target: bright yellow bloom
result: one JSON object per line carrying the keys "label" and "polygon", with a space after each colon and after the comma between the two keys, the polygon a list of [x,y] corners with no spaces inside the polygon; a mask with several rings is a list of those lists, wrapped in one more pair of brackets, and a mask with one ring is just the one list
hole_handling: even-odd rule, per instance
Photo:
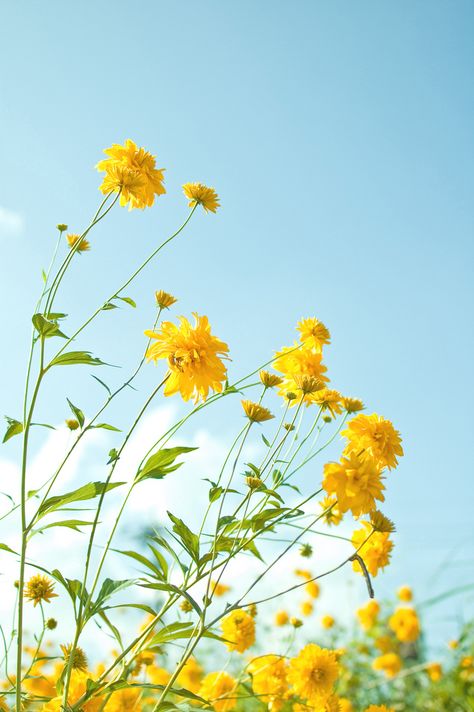
{"label": "bright yellow bloom", "polygon": [[395,646],[395,641],[388,635],[384,635],[377,637],[374,641],[374,646],[382,653],[394,652]]}
{"label": "bright yellow bloom", "polygon": [[249,400],[242,400],[241,403],[245,413],[248,418],[251,422],[263,422],[274,418],[274,415],[266,408],[260,405]]}
{"label": "bright yellow bloom", "polygon": [[[295,381],[294,376],[309,376],[319,380],[321,386],[330,379],[324,375],[327,369],[322,362],[322,354],[314,349],[309,348],[305,345],[301,346],[296,343],[291,347],[285,347],[279,352],[275,354],[275,360],[273,365],[276,370],[283,374],[284,380],[279,389],[279,394],[286,397],[287,393],[296,391],[300,388]],[[310,405],[312,394],[305,396],[306,405]]]}
{"label": "bright yellow bloom", "polygon": [[67,419],[66,418],[65,423],[69,430],[73,431],[77,430],[80,426],[79,422],[75,419]]}
{"label": "bright yellow bloom", "polygon": [[323,346],[330,343],[330,332],[324,324],[313,316],[312,318],[301,319],[297,324],[297,328],[300,333],[300,340],[311,348],[313,348],[317,351],[322,351]]}
{"label": "bright yellow bloom", "polygon": [[220,597],[224,595],[231,590],[231,587],[220,582],[215,581],[211,581],[211,590],[213,595],[217,597]]}
{"label": "bright yellow bloom", "polygon": [[377,620],[380,610],[380,605],[376,600],[372,599],[364,606],[359,608],[356,612],[356,614],[363,629],[367,631],[371,629],[374,625]]}
{"label": "bright yellow bloom", "polygon": [[370,522],[373,528],[377,532],[388,533],[392,533],[396,531],[395,525],[392,520],[391,520],[378,510],[370,511]]}
{"label": "bright yellow bloom", "polygon": [[165,685],[169,682],[171,675],[166,669],[159,667],[155,665],[150,665],[147,670],[147,675],[150,681],[154,684],[161,685]]}
{"label": "bright yellow bloom", "polygon": [[24,595],[26,599],[33,602],[35,606],[42,601],[48,604],[52,598],[58,596],[54,592],[54,585],[52,581],[42,574],[37,574],[30,578],[25,587],[24,591]]}
{"label": "bright yellow bloom", "polygon": [[420,623],[416,612],[413,608],[401,607],[396,610],[389,620],[389,628],[393,631],[400,642],[407,643],[411,643],[416,641],[420,634]]}
{"label": "bright yellow bloom", "polygon": [[185,664],[180,673],[177,679],[178,685],[181,687],[197,694],[202,684],[203,670],[194,657],[190,657]]}
{"label": "bright yellow bloom", "polygon": [[164,395],[169,396],[179,392],[184,400],[194,399],[195,404],[201,398],[206,401],[210,388],[216,392],[222,392],[227,370],[219,356],[225,356],[228,352],[228,345],[212,335],[210,325],[207,317],[194,314],[195,320],[194,327],[185,317],[181,317],[179,326],[167,321],[163,322],[158,332],[146,331],[145,335],[156,341],[150,345],[147,351],[147,360],[167,359],[170,373],[165,386]]}
{"label": "bright yellow bloom", "polygon": [[339,702],[340,712],[354,712],[354,709],[352,703],[346,698],[339,698]]}
{"label": "bright yellow bloom", "polygon": [[331,694],[339,673],[339,666],[335,653],[311,643],[305,646],[296,657],[291,659],[289,665],[288,680],[292,684],[295,694],[311,705],[321,705]]}
{"label": "bright yellow bloom", "polygon": [[310,616],[312,613],[314,609],[314,605],[313,605],[312,601],[308,600],[309,601],[304,601],[300,604],[300,608],[302,615],[306,616]]}
{"label": "bright yellow bloom", "polygon": [[109,712],[140,712],[141,706],[140,704],[141,692],[139,688],[125,688],[116,691],[112,694],[107,703],[105,709]]}
{"label": "bright yellow bloom", "polygon": [[400,671],[402,667],[402,660],[398,654],[390,652],[374,659],[372,666],[374,670],[385,672],[386,677],[390,679],[396,676]]}
{"label": "bright yellow bloom", "polygon": [[233,611],[222,620],[221,626],[223,637],[227,640],[226,645],[230,651],[235,650],[240,653],[242,653],[253,645],[255,641],[255,621],[246,611],[239,609]]}
{"label": "bright yellow bloom", "polygon": [[385,501],[382,493],[385,488],[382,482],[380,469],[371,458],[361,459],[354,453],[350,453],[348,457],[342,457],[340,463],[327,463],[324,467],[323,487],[329,495],[337,496],[339,510],[343,513],[349,510],[356,517],[376,509],[376,500]]}
{"label": "bright yellow bloom", "polygon": [[279,610],[275,615],[274,619],[275,625],[280,627],[285,625],[288,624],[289,620],[289,616],[287,612],[283,610]]}
{"label": "bright yellow bloom", "polygon": [[320,588],[317,582],[315,581],[308,581],[304,588],[306,592],[311,598],[316,599],[319,597],[320,593]]}
{"label": "bright yellow bloom", "polygon": [[364,408],[363,402],[359,399],[350,397],[344,397],[344,395],[341,399],[341,404],[344,410],[348,413],[352,413],[360,411]]}
{"label": "bright yellow bloom", "polygon": [[218,196],[214,188],[208,187],[201,183],[196,182],[194,183],[187,183],[182,186],[184,194],[189,200],[189,207],[193,207],[197,204],[201,204],[205,211],[210,211],[215,213],[220,204]]}
{"label": "bright yellow bloom", "polygon": [[[370,574],[375,577],[378,573],[379,569],[383,569],[388,565],[393,547],[393,543],[389,538],[389,532],[382,533],[373,531],[371,523],[363,521],[361,529],[355,531],[352,536],[352,544],[362,558]],[[354,560],[353,565],[354,571],[361,572],[360,564]],[[369,535],[371,537],[363,544],[362,544]]]}
{"label": "bright yellow bloom", "polygon": [[457,649],[459,646],[459,641],[457,640],[452,640],[448,642],[448,647],[453,650]]}
{"label": "bright yellow bloom", "polygon": [[443,672],[441,664],[437,662],[434,662],[429,664],[426,670],[429,677],[432,682],[438,682],[442,677]]}
{"label": "bright yellow bloom", "polygon": [[165,193],[163,169],[156,169],[155,157],[143,148],[139,148],[132,140],[127,139],[124,145],[115,144],[103,152],[110,157],[99,162],[96,167],[100,171],[104,171],[105,175],[100,189],[103,194],[121,191],[120,204],[123,206],[129,203],[129,209],[151,207],[156,197]]}
{"label": "bright yellow bloom", "polygon": [[[87,680],[91,677],[89,673],[76,670],[72,670],[68,695],[68,702],[70,706],[74,705],[82,696],[86,692],[87,684]],[[41,712],[60,712],[63,708],[63,703],[62,696],[56,696],[51,699],[40,708]],[[104,699],[99,696],[90,699],[80,707],[85,712],[98,712],[104,704]]]}
{"label": "bright yellow bloom", "polygon": [[237,681],[233,678],[225,671],[209,673],[204,679],[199,690],[199,696],[208,701],[212,704],[212,708],[217,712],[230,712],[235,709],[237,702],[235,698],[235,693],[237,686]]}
{"label": "bright yellow bloom", "polygon": [[81,252],[88,251],[90,248],[90,242],[85,238],[81,239],[81,235],[77,234],[67,234],[67,239],[70,249],[76,248],[76,252],[80,253]]}
{"label": "bright yellow bloom", "polygon": [[162,309],[168,308],[178,301],[172,294],[168,293],[163,290],[155,291],[155,296],[157,305]]}
{"label": "bright yellow bloom", "polygon": [[252,677],[252,687],[255,694],[259,696],[259,700],[263,703],[271,705],[270,709],[275,709],[275,703],[282,699],[286,695],[288,687],[287,680],[287,667],[285,658],[277,655],[268,654],[253,659],[248,666],[247,669]]}
{"label": "bright yellow bloom", "polygon": [[290,623],[295,629],[299,628],[303,626],[303,624],[302,620],[295,617],[291,617],[290,619]]}
{"label": "bright yellow bloom", "polygon": [[408,602],[412,601],[413,597],[412,589],[410,587],[405,585],[405,586],[400,587],[397,592],[397,595],[400,600],[404,602]]}
{"label": "bright yellow bloom", "polygon": [[365,709],[364,712],[395,712],[395,710],[384,705],[371,705]]}
{"label": "bright yellow bloom", "polygon": [[313,577],[310,571],[302,569],[295,569],[294,574],[299,577],[304,579],[309,580]]}
{"label": "bright yellow bloom", "polygon": [[336,390],[326,388],[313,394],[312,401],[324,411],[328,409],[334,418],[336,414],[341,414],[341,394]]}
{"label": "bright yellow bloom", "polygon": [[259,373],[259,377],[263,385],[267,388],[271,388],[277,386],[281,384],[283,380],[281,377],[276,374],[274,374],[265,370],[261,370]]}
{"label": "bright yellow bloom", "polygon": [[[86,655],[82,648],[76,646],[72,653],[72,644],[65,645],[61,644],[60,647],[62,651],[65,666],[71,665],[72,669],[81,671],[86,672],[88,668],[88,664]],[[71,664],[69,661],[72,659]]]}
{"label": "bright yellow bloom", "polygon": [[337,498],[333,496],[328,496],[319,502],[319,505],[323,511],[323,519],[328,526],[337,526],[341,521],[343,516],[339,509],[337,505]]}
{"label": "bright yellow bloom", "polygon": [[403,457],[403,450],[401,446],[401,436],[390,421],[376,414],[368,415],[361,414],[349,421],[347,428],[341,434],[349,440],[345,450],[345,454],[354,452],[358,453],[362,451],[370,456],[382,467],[386,466],[390,469],[398,465],[397,455]]}
{"label": "bright yellow bloom", "polygon": [[328,615],[326,615],[322,617],[321,622],[322,626],[326,629],[331,629],[335,624],[335,620],[332,616]]}

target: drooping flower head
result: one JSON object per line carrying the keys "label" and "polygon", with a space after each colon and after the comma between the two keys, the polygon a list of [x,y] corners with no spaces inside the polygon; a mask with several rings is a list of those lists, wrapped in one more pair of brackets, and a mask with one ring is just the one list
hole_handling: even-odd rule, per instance
{"label": "drooping flower head", "polygon": [[81,235],[71,233],[66,236],[68,244],[71,250],[75,248],[75,252],[79,253],[90,250],[90,243],[85,237],[81,238]]}
{"label": "drooping flower head", "polygon": [[163,169],[156,169],[156,157],[143,148],[139,148],[132,140],[127,139],[123,145],[114,144],[103,152],[109,157],[101,161],[96,166],[99,171],[106,172],[100,189],[103,194],[121,191],[120,202],[122,206],[129,204],[129,209],[151,207],[156,197],[165,193]]}
{"label": "drooping flower head", "polygon": [[168,293],[163,290],[159,290],[155,292],[155,297],[157,305],[161,309],[169,308],[178,301],[172,294]]}
{"label": "drooping flower head", "polygon": [[229,650],[242,653],[253,645],[255,641],[255,621],[246,611],[239,609],[231,612],[222,620],[221,627],[223,636],[226,640],[226,644]]}
{"label": "drooping flower head", "polygon": [[237,702],[235,691],[237,687],[237,681],[225,671],[209,673],[203,680],[198,694],[202,698],[209,701],[216,712],[230,712],[235,709]]}
{"label": "drooping flower head", "polygon": [[50,603],[51,598],[58,596],[54,592],[54,583],[44,575],[38,574],[30,578],[25,587],[24,591],[24,595],[26,599],[33,602],[35,607],[40,602]]}
{"label": "drooping flower head", "polygon": [[[382,532],[374,531],[370,522],[363,521],[361,529],[355,531],[352,536],[352,544],[362,558],[370,574],[375,577],[378,573],[379,569],[383,569],[388,565],[393,547],[393,543],[389,537],[389,532]],[[353,565],[354,571],[361,572],[361,568],[359,562],[354,560]]]}
{"label": "drooping flower head", "polygon": [[351,452],[366,453],[371,457],[382,467],[395,468],[398,463],[397,456],[403,456],[403,450],[401,446],[401,436],[390,421],[374,413],[370,415],[361,414],[349,421],[347,427],[341,434],[349,440],[345,450],[346,454]]}
{"label": "drooping flower head", "polygon": [[210,326],[207,317],[194,314],[195,320],[194,326],[184,317],[180,317],[179,326],[167,321],[162,323],[158,332],[146,331],[145,334],[153,340],[147,351],[147,360],[167,359],[170,375],[166,382],[164,394],[169,397],[179,391],[184,401],[193,398],[196,403],[199,399],[206,400],[210,389],[216,392],[222,392],[226,374],[226,368],[220,356],[225,356],[228,352],[228,345],[212,335]]}
{"label": "drooping flower head", "polygon": [[290,660],[288,678],[296,694],[311,705],[317,705],[325,702],[331,694],[339,673],[339,666],[336,655],[333,651],[322,648],[312,643],[305,646],[298,655]]}
{"label": "drooping flower head", "polygon": [[342,410],[341,405],[341,394],[336,390],[325,388],[313,394],[313,402],[320,407],[323,411],[328,410],[334,418],[336,414],[340,414]]}
{"label": "drooping flower head", "polygon": [[183,191],[185,195],[189,200],[189,207],[193,207],[198,204],[201,205],[206,212],[210,211],[214,213],[220,205],[218,196],[214,188],[208,187],[201,183],[197,182],[193,183],[187,183],[183,185]]}
{"label": "drooping flower head", "polygon": [[380,469],[376,463],[369,458],[362,459],[354,453],[350,453],[348,457],[342,457],[340,463],[327,463],[324,467],[323,487],[329,496],[333,495],[337,497],[339,511],[343,513],[349,510],[356,517],[376,509],[376,500],[384,501],[383,486]]}
{"label": "drooping flower head", "polygon": [[266,408],[260,405],[249,400],[242,400],[241,403],[246,416],[252,422],[260,423],[274,418],[274,415]]}

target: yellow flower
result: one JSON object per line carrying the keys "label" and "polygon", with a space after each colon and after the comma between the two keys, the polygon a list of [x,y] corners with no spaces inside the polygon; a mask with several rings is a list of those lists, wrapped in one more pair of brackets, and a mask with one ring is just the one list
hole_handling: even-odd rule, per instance
{"label": "yellow flower", "polygon": [[354,712],[354,709],[352,703],[346,698],[339,698],[339,702],[340,712]]}
{"label": "yellow flower", "polygon": [[166,192],[163,183],[163,169],[156,169],[155,157],[143,148],[139,148],[132,140],[127,139],[124,145],[115,144],[103,152],[110,157],[99,162],[96,167],[100,171],[106,172],[100,189],[104,194],[121,191],[120,202],[122,206],[129,203],[129,209],[151,207],[156,197]]}
{"label": "yellow flower", "polygon": [[364,451],[382,467],[386,466],[390,469],[398,465],[397,455],[404,456],[399,432],[395,429],[390,421],[376,414],[368,415],[361,414],[349,421],[348,426],[341,434],[349,440],[344,452],[348,453]]}
{"label": "yellow flower", "polygon": [[58,596],[54,592],[54,585],[52,581],[45,576],[40,574],[37,574],[30,578],[26,585],[24,592],[24,595],[26,599],[33,602],[35,606],[42,601],[48,604],[52,598]]}
{"label": "yellow flower", "polygon": [[199,690],[199,696],[208,701],[212,704],[212,708],[217,712],[230,712],[235,709],[237,702],[235,698],[235,693],[237,686],[237,681],[233,678],[225,671],[209,673],[204,679]]}
{"label": "yellow flower", "polygon": [[382,653],[393,652],[395,647],[395,641],[388,635],[384,635],[377,637],[374,641],[374,646]]}
{"label": "yellow flower", "polygon": [[331,695],[323,702],[316,707],[313,708],[314,712],[340,712],[341,708],[340,703],[340,699],[336,694]]}
{"label": "yellow flower", "polygon": [[[323,381],[316,377],[304,374],[302,375],[298,374],[294,374],[292,377],[294,383],[298,390],[301,390],[304,395],[313,395],[318,392],[324,389],[325,385]],[[313,403],[314,398],[311,399]]]}
{"label": "yellow flower", "polygon": [[390,652],[374,659],[372,666],[374,670],[379,670],[384,672],[387,678],[391,679],[399,673],[402,667],[402,660],[398,654]]}
{"label": "yellow flower", "polygon": [[306,616],[310,616],[312,613],[314,609],[314,605],[313,605],[312,601],[308,600],[309,601],[304,601],[300,604],[300,608],[302,615]]}
{"label": "yellow flower", "polygon": [[271,388],[279,385],[282,383],[283,379],[279,376],[265,370],[261,370],[259,373],[259,376],[262,383],[266,388]]}
{"label": "yellow flower", "polygon": [[344,397],[344,395],[341,399],[341,404],[344,410],[348,413],[352,413],[360,411],[364,408],[363,402],[359,399],[350,397]]}
{"label": "yellow flower", "polygon": [[363,629],[367,631],[371,629],[374,625],[377,620],[380,610],[380,605],[376,600],[372,599],[364,606],[359,608],[356,612],[356,614]]}
{"label": "yellow flower", "polygon": [[276,626],[280,627],[285,625],[288,624],[289,620],[289,616],[287,612],[283,610],[279,610],[275,615],[275,617],[274,621]]}
{"label": "yellow flower", "polygon": [[259,489],[263,484],[263,480],[260,478],[252,475],[248,475],[246,478],[246,483],[249,488],[253,490]]}
{"label": "yellow flower", "polygon": [[295,694],[310,704],[317,705],[326,700],[331,694],[339,673],[339,666],[335,653],[311,643],[305,646],[296,657],[291,659],[289,665],[288,680],[292,684]]}
{"label": "yellow flower", "polygon": [[[71,675],[68,696],[68,700],[69,706],[74,705],[83,695],[86,691],[87,687],[87,682],[90,676],[89,673],[77,670],[73,670]],[[58,696],[51,699],[40,708],[41,712],[61,712],[63,709],[63,703],[62,696]],[[98,712],[103,706],[105,702],[103,697],[98,696],[90,699],[80,707],[85,712]]]}
{"label": "yellow flower", "polygon": [[[88,668],[88,664],[86,655],[84,651],[80,647],[76,647],[72,653],[72,644],[64,645],[61,644],[60,647],[62,651],[64,660],[65,666],[69,666],[71,664],[72,669],[81,671],[86,672]],[[72,656],[72,662],[70,663],[69,662]]]}
{"label": "yellow flower", "polygon": [[304,343],[318,351],[322,351],[323,346],[330,343],[330,333],[326,326],[319,320],[313,317],[300,320],[297,325],[297,328],[300,333],[300,340]]}
{"label": "yellow flower", "polygon": [[371,705],[365,709],[364,712],[395,712],[395,710],[384,705]]}
{"label": "yellow flower", "polygon": [[376,509],[376,500],[385,501],[382,493],[385,488],[381,480],[381,473],[379,468],[373,460],[368,458],[364,459],[359,458],[356,454],[351,452],[348,457],[342,457],[340,463],[328,463],[324,467],[323,487],[329,495],[337,496],[339,510],[343,513],[349,510],[356,517]]}
{"label": "yellow flower", "polygon": [[222,583],[214,581],[211,581],[211,590],[213,595],[219,597],[223,596],[224,595],[231,590],[231,587]]}
{"label": "yellow flower", "polygon": [[343,516],[339,509],[337,505],[337,498],[333,496],[326,496],[319,504],[319,505],[323,511],[323,519],[328,526],[337,525],[341,522]]}
{"label": "yellow flower", "polygon": [[69,430],[74,431],[78,429],[80,424],[79,423],[76,419],[66,419],[65,422]]}
{"label": "yellow flower", "polygon": [[[296,391],[300,388],[295,380],[294,376],[308,376],[316,379],[321,386],[330,379],[324,375],[327,369],[322,362],[322,354],[314,349],[309,348],[304,343],[302,347],[296,343],[291,347],[286,347],[275,354],[275,360],[273,365],[276,370],[283,374],[284,379],[279,389],[279,394],[286,397],[288,392],[292,392]],[[305,397],[306,405],[310,405],[312,396],[311,394]]]}
{"label": "yellow flower", "polygon": [[431,681],[438,682],[442,677],[443,672],[441,664],[437,662],[434,662],[429,664],[426,670]]}
{"label": "yellow flower", "polygon": [[69,234],[66,236],[70,248],[72,249],[75,248],[78,253],[90,250],[90,242],[85,238],[81,239],[81,235],[77,234]]}
{"label": "yellow flower", "polygon": [[150,665],[147,670],[147,674],[150,681],[154,684],[161,685],[165,685],[169,682],[171,675],[166,669],[159,667],[155,665]]}
{"label": "yellow flower", "polygon": [[242,653],[253,645],[255,641],[255,620],[246,611],[239,609],[233,611],[222,620],[221,627],[223,636],[226,640],[226,645],[229,650],[235,650],[240,653]]}
{"label": "yellow flower", "polygon": [[203,670],[194,657],[190,657],[185,664],[180,673],[177,679],[179,686],[197,694],[202,683]]}
{"label": "yellow flower", "polygon": [[374,511],[370,512],[370,522],[375,531],[388,533],[392,533],[396,531],[395,525],[389,518],[382,514],[378,509]]}
{"label": "yellow flower", "polygon": [[245,413],[248,418],[251,422],[263,422],[274,418],[273,414],[266,408],[260,405],[249,400],[242,400],[241,403]]}
{"label": "yellow flower", "polygon": [[277,655],[269,654],[253,659],[250,663],[247,668],[252,677],[252,687],[255,694],[258,695],[261,702],[269,705],[272,704],[271,710],[275,708],[275,703],[284,697],[287,691],[288,686],[287,681],[287,667],[285,658]]}
{"label": "yellow flower", "polygon": [[316,581],[308,581],[304,588],[306,592],[311,598],[315,599],[319,597],[320,593],[320,588]]}
{"label": "yellow flower", "polygon": [[413,608],[403,607],[399,607],[390,618],[388,623],[390,628],[395,634],[399,641],[405,643],[411,643],[416,641],[420,634],[420,623],[416,612]]}
{"label": "yellow flower", "polygon": [[412,601],[413,597],[412,589],[410,587],[405,585],[405,586],[400,587],[397,592],[397,595],[400,600],[404,602],[408,602]]}
{"label": "yellow flower", "polygon": [[453,650],[457,649],[459,646],[459,641],[457,640],[452,640],[448,642],[448,647]]}
{"label": "yellow flower", "polygon": [[291,617],[290,619],[290,623],[295,629],[299,628],[303,626],[303,622],[299,619],[295,617]]}
{"label": "yellow flower", "polygon": [[335,622],[334,618],[330,615],[326,615],[322,617],[321,622],[322,626],[326,629],[330,629],[334,626]]}
{"label": "yellow flower", "polygon": [[297,576],[304,579],[309,580],[313,577],[310,571],[302,569],[295,569],[294,573]]}
{"label": "yellow flower", "polygon": [[210,211],[215,213],[220,204],[218,196],[214,188],[208,187],[201,183],[196,182],[194,183],[187,183],[182,186],[184,194],[189,200],[189,207],[193,207],[197,204],[201,204],[205,211]]}
{"label": "yellow flower", "polygon": [[317,405],[319,405],[322,410],[329,410],[334,418],[336,414],[341,413],[341,394],[336,390],[326,388],[313,394],[312,401]]}
{"label": "yellow flower", "polygon": [[156,303],[160,309],[168,308],[178,301],[177,299],[169,293],[168,293],[163,290],[160,290],[155,292]]}
{"label": "yellow flower", "polygon": [[107,702],[105,709],[109,712],[140,712],[141,707],[140,702],[141,692],[139,688],[126,688],[114,691]]}
{"label": "yellow flower", "polygon": [[[393,543],[389,538],[389,532],[382,533],[373,531],[371,523],[363,521],[361,529],[355,531],[352,536],[352,543],[355,548],[360,550],[358,552],[363,560],[370,574],[375,577],[378,573],[379,569],[383,569],[388,565],[393,547]],[[360,564],[354,560],[353,565],[354,571],[361,572]],[[362,546],[362,543],[370,534],[370,538]]]}
{"label": "yellow flower", "polygon": [[205,401],[211,388],[216,392],[222,392],[226,374],[226,369],[219,355],[225,356],[228,352],[228,345],[211,334],[211,329],[207,317],[194,314],[195,318],[194,328],[185,317],[181,317],[179,326],[167,321],[163,322],[158,332],[146,331],[145,334],[156,341],[149,346],[147,353],[147,360],[167,359],[170,371],[170,375],[166,382],[164,393],[167,397],[179,391],[184,401],[193,398],[196,404],[200,398]]}

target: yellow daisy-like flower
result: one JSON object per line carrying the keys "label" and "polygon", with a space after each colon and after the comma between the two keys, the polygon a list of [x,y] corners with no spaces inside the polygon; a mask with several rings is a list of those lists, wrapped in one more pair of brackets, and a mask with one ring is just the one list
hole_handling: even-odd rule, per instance
{"label": "yellow daisy-like flower", "polygon": [[284,698],[287,692],[288,687],[287,678],[287,665],[284,657],[272,654],[267,654],[253,659],[248,666],[247,670],[252,677],[252,687],[254,692],[262,703],[269,705],[270,709],[275,710],[275,704]]}
{"label": "yellow daisy-like flower", "polygon": [[328,615],[326,615],[322,617],[321,622],[322,626],[326,629],[331,629],[335,624],[335,620],[332,616]]}
{"label": "yellow daisy-like flower", "polygon": [[88,664],[86,655],[82,648],[76,647],[72,652],[72,644],[62,645],[61,643],[60,647],[62,651],[64,660],[65,666],[69,666],[70,663],[73,669],[81,671],[86,672],[88,668]]}
{"label": "yellow daisy-like flower", "polygon": [[[332,694],[322,703],[316,707],[311,708],[315,712],[341,712],[340,699],[338,695]],[[310,708],[306,707],[308,711]]]}
{"label": "yellow daisy-like flower", "polygon": [[197,694],[202,684],[203,670],[194,657],[190,657],[185,664],[180,673],[177,679],[179,686]]}
{"label": "yellow daisy-like flower", "polygon": [[375,531],[392,533],[396,531],[396,527],[392,520],[391,520],[378,510],[370,512],[370,520],[371,524]]}
{"label": "yellow daisy-like flower", "polygon": [[155,291],[155,297],[157,305],[161,309],[169,308],[178,301],[172,294],[168,293],[163,290]]}
{"label": "yellow daisy-like flower", "polygon": [[208,187],[201,183],[196,182],[194,183],[187,183],[182,186],[184,194],[189,200],[189,207],[193,207],[197,204],[201,204],[205,211],[210,211],[215,213],[220,204],[218,196],[214,188]]}
{"label": "yellow daisy-like flower", "polygon": [[314,604],[309,600],[307,601],[303,601],[300,605],[300,610],[302,614],[302,615],[306,617],[311,615],[312,614],[314,609]]}
{"label": "yellow daisy-like flower", "polygon": [[348,413],[353,413],[358,411],[363,410],[364,406],[362,400],[355,398],[342,396],[341,400],[341,404],[344,410]]}
{"label": "yellow daisy-like flower", "polygon": [[[305,345],[301,346],[296,343],[291,347],[286,347],[275,354],[275,360],[273,365],[276,370],[283,374],[284,379],[279,388],[279,394],[285,397],[289,394],[300,389],[294,377],[308,376],[317,379],[323,385],[330,380],[324,375],[327,370],[326,366],[322,362],[322,353],[310,348]],[[310,405],[312,396],[308,394],[305,398],[306,405]],[[290,405],[296,405],[296,399]]]}
{"label": "yellow daisy-like flower", "polygon": [[268,409],[260,405],[249,400],[242,400],[241,403],[245,413],[249,420],[257,423],[266,421],[271,419],[275,417]]}
{"label": "yellow daisy-like flower", "polygon": [[364,712],[395,712],[395,710],[384,705],[371,705],[365,709]]}
{"label": "yellow daisy-like flower", "polygon": [[374,641],[374,645],[377,650],[384,654],[389,652],[393,652],[396,648],[396,643],[390,635],[383,635],[377,637]]}
{"label": "yellow daisy-like flower", "polygon": [[195,404],[201,399],[206,401],[210,388],[216,392],[222,392],[227,370],[220,357],[228,354],[228,345],[212,335],[210,325],[207,317],[194,314],[195,320],[194,327],[185,317],[181,317],[179,326],[167,321],[163,322],[158,332],[146,331],[145,335],[156,341],[149,346],[147,353],[147,360],[167,359],[170,371],[170,375],[166,382],[164,396],[170,396],[179,392],[184,400],[194,399]]}
{"label": "yellow daisy-like flower", "polygon": [[296,657],[291,659],[289,665],[288,680],[292,684],[294,693],[310,704],[316,705],[327,699],[333,691],[333,687],[338,677],[340,667],[334,652],[320,647],[312,643],[305,646]]}
{"label": "yellow daisy-like flower", "polygon": [[289,616],[287,612],[284,610],[279,610],[275,615],[274,622],[276,626],[280,627],[288,624],[289,620]]}
{"label": "yellow daisy-like flower", "polygon": [[215,581],[211,581],[211,590],[213,595],[217,597],[220,597],[224,595],[231,590],[231,587],[220,582]]}
{"label": "yellow daisy-like flower", "polygon": [[377,620],[378,616],[380,612],[380,605],[376,600],[372,599],[366,605],[359,608],[356,612],[357,617],[363,629],[367,631],[373,627]]}
{"label": "yellow daisy-like flower", "polygon": [[391,616],[388,623],[390,628],[395,634],[399,641],[405,643],[410,643],[414,642],[418,639],[421,630],[420,623],[417,613],[413,608],[405,607],[401,607]]}
{"label": "yellow daisy-like flower", "polygon": [[312,317],[312,318],[301,319],[297,324],[297,328],[300,333],[300,340],[304,343],[318,351],[322,351],[323,346],[330,343],[330,332],[324,324],[316,318]]}
{"label": "yellow daisy-like flower", "polygon": [[230,712],[235,709],[238,700],[234,697],[237,686],[237,681],[226,672],[222,671],[208,674],[203,680],[198,693],[201,698],[208,700],[212,707],[217,712]]}
{"label": "yellow daisy-like flower", "polygon": [[354,712],[354,709],[352,704],[350,700],[346,698],[339,698],[339,712]]}
{"label": "yellow daisy-like flower", "polygon": [[320,594],[320,588],[316,581],[308,581],[308,582],[304,587],[304,589],[309,596],[314,599],[318,598]]}
{"label": "yellow daisy-like flower", "polygon": [[75,419],[66,419],[65,422],[66,425],[70,431],[74,431],[78,429],[80,426],[79,422]]}
{"label": "yellow daisy-like flower", "polygon": [[438,682],[442,678],[443,672],[441,664],[437,662],[433,662],[427,666],[426,671],[429,677],[432,682]]}
{"label": "yellow daisy-like flower", "polygon": [[309,580],[312,578],[312,574],[309,570],[301,569],[297,568],[299,569],[295,569],[294,574],[299,577],[304,579]]}
{"label": "yellow daisy-like flower", "polygon": [[413,597],[413,593],[411,588],[409,586],[405,585],[400,587],[397,592],[398,599],[404,602],[408,602],[412,601]]}
{"label": "yellow daisy-like flower", "polygon": [[326,388],[313,394],[312,401],[321,407],[323,411],[325,410],[329,410],[333,417],[342,412],[341,403],[341,394],[336,390]]}
{"label": "yellow daisy-like flower", "polygon": [[129,209],[151,207],[156,197],[165,193],[163,169],[157,169],[155,157],[143,148],[139,148],[132,140],[127,139],[124,145],[116,144],[104,151],[108,158],[101,161],[96,166],[99,171],[104,171],[105,175],[100,189],[103,194],[121,191],[120,202],[122,206],[129,203]]}
{"label": "yellow daisy-like flower", "polygon": [[325,389],[325,385],[323,381],[317,377],[306,375],[294,374],[292,379],[297,388],[302,391],[304,395],[313,395],[314,397],[309,400],[315,401],[315,397],[314,394],[321,391]]}
{"label": "yellow daisy-like flower", "polygon": [[281,377],[276,374],[274,374],[265,370],[261,370],[259,373],[259,377],[263,385],[267,388],[271,388],[277,386],[281,384],[283,380]]}
{"label": "yellow daisy-like flower", "polygon": [[[355,531],[352,536],[352,544],[362,558],[370,574],[375,577],[378,573],[379,569],[383,569],[388,565],[393,547],[393,543],[389,538],[389,532],[384,533],[373,531],[371,523],[363,521],[361,529]],[[354,571],[361,572],[360,564],[354,560],[353,565]],[[362,546],[362,544],[371,533],[370,537]]]}
{"label": "yellow daisy-like flower", "polygon": [[75,248],[78,253],[90,250],[90,242],[85,238],[81,238],[81,235],[77,234],[67,234],[67,241],[71,250]]}
{"label": "yellow daisy-like flower", "polygon": [[33,602],[35,607],[38,603],[42,602],[49,603],[52,597],[58,597],[54,592],[54,583],[44,575],[38,574],[30,578],[25,587],[24,591],[24,595],[26,599]]}
{"label": "yellow daisy-like flower", "polygon": [[255,622],[251,615],[242,609],[238,609],[233,611],[222,620],[221,627],[223,636],[226,640],[226,645],[229,650],[242,653],[253,645],[255,641]]}
{"label": "yellow daisy-like flower", "polygon": [[389,680],[390,679],[396,676],[402,668],[402,661],[399,655],[393,652],[389,652],[374,659],[372,666],[374,670],[383,672]]}
{"label": "yellow daisy-like flower", "polygon": [[382,467],[386,466],[390,469],[396,467],[398,463],[397,456],[403,456],[403,450],[401,446],[401,436],[390,421],[376,414],[369,415],[361,414],[352,419],[345,430],[340,433],[348,439],[348,443],[345,449],[345,454],[353,452],[366,453]]}
{"label": "yellow daisy-like flower", "polygon": [[324,466],[323,487],[329,495],[336,495],[339,510],[343,513],[349,510],[356,517],[376,509],[376,500],[384,501],[383,491],[385,488],[382,482],[380,468],[374,461],[368,458],[361,458],[352,452],[346,457],[342,457],[340,463],[328,463]]}
{"label": "yellow daisy-like flower", "polygon": [[343,515],[338,507],[337,502],[337,498],[333,496],[328,496],[319,502],[319,505],[323,511],[322,517],[325,523],[329,526],[337,526],[342,520]]}

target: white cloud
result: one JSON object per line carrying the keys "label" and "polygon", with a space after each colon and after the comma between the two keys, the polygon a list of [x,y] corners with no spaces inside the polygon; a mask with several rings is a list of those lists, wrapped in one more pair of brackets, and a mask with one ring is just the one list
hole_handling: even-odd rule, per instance
{"label": "white cloud", "polygon": [[11,235],[18,235],[24,230],[24,218],[21,214],[0,206],[0,234]]}

